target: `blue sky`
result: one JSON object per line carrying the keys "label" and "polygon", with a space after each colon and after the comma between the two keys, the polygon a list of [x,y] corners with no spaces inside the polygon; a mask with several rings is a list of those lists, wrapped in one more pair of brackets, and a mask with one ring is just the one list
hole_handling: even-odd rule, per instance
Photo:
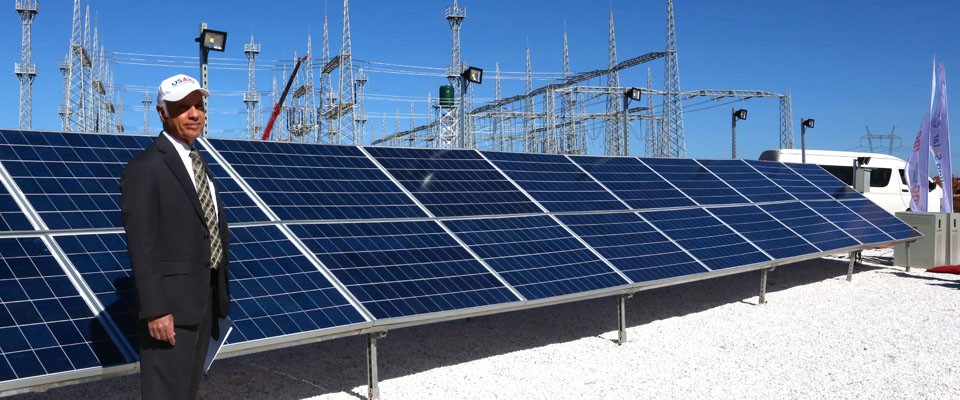
{"label": "blue sky", "polygon": [[[816,118],[816,128],[807,132],[807,148],[866,151],[865,125],[876,135],[894,132],[903,139],[893,153],[905,159],[929,99],[932,57],[945,64],[949,88],[960,84],[960,23],[960,2],[954,1],[777,1],[675,1],[681,89],[753,89],[792,94],[796,146],[800,143],[799,118]],[[229,33],[226,53],[211,53],[211,129],[217,137],[239,137],[246,121],[240,93],[246,89],[243,46],[253,34],[262,47],[257,62],[257,90],[269,94],[279,61],[305,54],[307,34],[312,34],[314,55],[319,58],[323,18],[327,14],[333,54],[338,54],[342,22],[342,0],[269,2],[248,0],[199,2],[175,0],[156,2],[89,0],[90,11],[109,58],[124,105],[124,122],[129,132],[139,132],[144,122],[140,99],[147,91],[153,97],[159,80],[181,71],[198,77],[196,36],[200,22]],[[577,73],[606,67],[609,12],[614,12],[619,60],[664,50],[667,1],[596,1],[461,0],[467,14],[462,31],[462,59],[486,70],[484,84],[475,87],[477,98],[493,98],[493,67],[498,61],[505,76],[523,76],[526,47],[530,48],[534,73],[549,77],[561,72],[563,31],[567,31],[572,69]],[[353,57],[384,69],[383,63],[442,69],[450,63],[450,30],[442,14],[452,1],[390,1],[352,0],[350,6]],[[690,157],[729,158],[730,108],[748,108],[749,119],[738,124],[738,156],[755,159],[763,149],[778,148],[779,110],[775,99],[757,99],[731,104],[725,101],[685,106],[687,152]],[[33,129],[59,130],[57,107],[61,102],[62,78],[57,67],[69,48],[72,0],[41,0],[33,29],[33,58],[39,70],[33,88]],[[367,110],[375,131],[381,132],[384,114],[391,132],[399,108],[403,130],[409,126],[410,99],[416,97],[415,111],[425,123],[427,93],[435,97],[443,77],[369,72]],[[10,70],[0,82],[0,105],[9,111],[0,114],[0,127],[16,127],[20,89],[12,65],[20,59],[20,21],[10,1],[0,31],[4,38],[0,55]],[[655,88],[662,88],[662,59],[621,73],[621,86],[646,86],[646,65],[652,68]],[[523,80],[503,80],[503,97],[523,92]],[[642,155],[642,144],[633,137],[632,152]],[[159,121],[151,111],[151,131],[159,130]],[[431,69],[402,67],[406,71],[436,71]],[[960,97],[954,96],[953,112],[960,106]],[[534,87],[550,84],[549,80],[536,80]],[[268,113],[270,97],[264,96],[264,110]],[[403,100],[381,100],[396,95]]]}

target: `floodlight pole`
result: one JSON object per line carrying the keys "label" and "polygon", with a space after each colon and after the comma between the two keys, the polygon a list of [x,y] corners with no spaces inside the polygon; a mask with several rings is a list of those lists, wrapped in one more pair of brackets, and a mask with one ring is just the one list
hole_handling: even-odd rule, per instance
{"label": "floodlight pole", "polygon": [[628,131],[629,127],[628,112],[628,108],[630,99],[628,91],[623,94],[623,137],[621,140],[619,149],[618,149],[620,153],[615,155],[620,156],[625,156],[629,154],[628,146],[629,136]]}
{"label": "floodlight pole", "polygon": [[[208,90],[208,56],[209,50],[201,44],[199,47],[200,55],[200,65],[201,87]],[[206,96],[203,96],[203,102],[204,112],[205,116],[202,137],[206,138],[208,135],[208,125],[209,113],[207,112],[208,108],[208,100]],[[207,23],[201,21],[200,26],[200,35],[202,36],[203,32],[207,27]]]}
{"label": "floodlight pole", "polygon": [[732,143],[731,150],[732,148],[731,157],[732,159],[736,159],[736,134],[737,116],[735,108],[732,108],[731,116],[732,120]]}
{"label": "floodlight pole", "polygon": [[747,110],[743,109],[738,109],[732,108],[731,116],[732,120],[732,159],[736,159],[736,128],[738,119],[747,119]]}

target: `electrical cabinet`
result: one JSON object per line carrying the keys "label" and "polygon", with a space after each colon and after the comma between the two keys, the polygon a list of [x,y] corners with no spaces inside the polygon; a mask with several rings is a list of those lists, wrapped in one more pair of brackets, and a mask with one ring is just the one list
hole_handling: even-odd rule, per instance
{"label": "electrical cabinet", "polygon": [[924,269],[947,265],[947,228],[949,215],[945,213],[926,212],[922,213],[908,212],[897,212],[895,215],[904,222],[918,231],[925,236],[911,243],[897,243],[894,248],[894,265],[905,267],[920,268]]}

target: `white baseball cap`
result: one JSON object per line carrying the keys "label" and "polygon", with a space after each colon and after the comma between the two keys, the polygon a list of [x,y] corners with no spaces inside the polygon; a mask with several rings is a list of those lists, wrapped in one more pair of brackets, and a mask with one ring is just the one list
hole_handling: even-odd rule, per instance
{"label": "white baseball cap", "polygon": [[194,91],[200,91],[204,97],[210,97],[210,92],[206,89],[201,87],[197,80],[185,74],[177,74],[162,81],[158,89],[157,102],[158,105],[164,102],[175,102],[179,101]]}

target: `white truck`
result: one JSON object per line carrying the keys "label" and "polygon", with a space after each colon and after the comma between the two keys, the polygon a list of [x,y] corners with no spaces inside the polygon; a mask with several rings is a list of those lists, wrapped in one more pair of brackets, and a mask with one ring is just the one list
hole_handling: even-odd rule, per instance
{"label": "white truck", "polygon": [[[865,196],[884,209],[891,213],[908,210],[909,206],[910,195],[904,172],[906,162],[899,158],[885,154],[819,150],[808,150],[806,152],[806,161],[810,164],[817,164],[847,184],[852,186],[854,181],[853,172],[853,162],[859,157],[870,157],[870,161],[863,167],[871,169],[870,180],[870,189]],[[788,163],[801,163],[801,149],[780,149],[778,150],[765,150],[760,156],[760,160],[777,161]],[[928,202],[930,210],[939,210],[943,190],[930,178],[928,186]]]}

